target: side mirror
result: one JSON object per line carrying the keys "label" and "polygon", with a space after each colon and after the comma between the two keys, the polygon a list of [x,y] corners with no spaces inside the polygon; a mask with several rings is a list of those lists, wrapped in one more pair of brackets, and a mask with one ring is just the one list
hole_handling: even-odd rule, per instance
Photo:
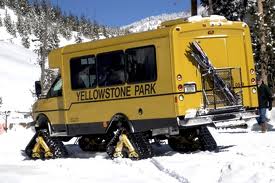
{"label": "side mirror", "polygon": [[41,82],[39,81],[35,81],[35,93],[38,98],[41,94]]}

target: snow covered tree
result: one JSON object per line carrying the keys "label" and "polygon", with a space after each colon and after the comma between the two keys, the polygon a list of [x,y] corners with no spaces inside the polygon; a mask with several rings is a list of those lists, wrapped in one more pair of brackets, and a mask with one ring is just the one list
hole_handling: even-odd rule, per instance
{"label": "snow covered tree", "polygon": [[17,0],[17,2],[15,10],[17,13],[18,14],[27,15],[25,14],[29,13],[30,9],[30,5],[28,0]]}
{"label": "snow covered tree", "polygon": [[21,15],[17,15],[17,19],[16,26],[17,31],[21,37],[24,33],[26,31],[24,30],[23,21],[23,17]]}
{"label": "snow covered tree", "polygon": [[224,16],[229,20],[242,20],[246,11],[245,11],[247,4],[247,0],[236,0],[232,1],[224,0],[201,0],[201,4],[209,9],[209,14],[223,15]]}
{"label": "snow covered tree", "polygon": [[6,3],[6,5],[12,9],[16,9],[17,5],[18,5],[17,0],[7,0]]}
{"label": "snow covered tree", "polygon": [[5,6],[5,0],[0,0],[0,7],[2,10]]}
{"label": "snow covered tree", "polygon": [[12,36],[16,37],[16,31],[14,23],[12,21],[10,15],[6,12],[8,11],[6,11],[4,19],[4,24],[8,33],[10,33]]}
{"label": "snow covered tree", "polygon": [[48,47],[46,48],[47,54],[52,50],[59,47],[59,45],[60,41],[58,37],[58,33],[57,33],[58,31],[56,27],[54,27],[50,30],[49,30],[47,38],[47,45]]}
{"label": "snow covered tree", "polygon": [[109,36],[106,29],[106,26],[102,26],[102,33],[105,38],[109,38]]}
{"label": "snow covered tree", "polygon": [[79,43],[83,42],[82,38],[81,37],[81,33],[80,35],[79,31],[75,37],[75,43]]}
{"label": "snow covered tree", "polygon": [[30,41],[28,36],[27,35],[23,35],[21,40],[22,42],[22,44],[25,48],[29,48],[30,46]]}

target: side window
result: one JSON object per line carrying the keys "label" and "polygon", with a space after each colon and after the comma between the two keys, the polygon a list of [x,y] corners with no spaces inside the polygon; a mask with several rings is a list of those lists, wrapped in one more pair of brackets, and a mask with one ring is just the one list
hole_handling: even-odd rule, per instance
{"label": "side window", "polygon": [[71,83],[72,89],[78,89],[95,88],[97,85],[96,69],[96,65],[95,56],[85,56],[87,57],[75,58],[71,59],[70,63],[71,77]]}
{"label": "side window", "polygon": [[123,84],[125,83],[125,70],[124,55],[123,51],[113,51],[115,52],[102,53],[97,55],[97,59],[98,77],[98,85],[101,86],[109,86]]}
{"label": "side window", "polygon": [[62,80],[59,76],[59,78],[56,78],[58,79],[54,82],[47,95],[47,97],[55,97],[62,96]]}
{"label": "side window", "polygon": [[155,47],[153,46],[146,46],[148,47],[143,47],[130,49],[126,50],[127,60],[126,62],[127,66],[127,81],[130,83],[147,82],[154,81],[157,79],[156,58]]}

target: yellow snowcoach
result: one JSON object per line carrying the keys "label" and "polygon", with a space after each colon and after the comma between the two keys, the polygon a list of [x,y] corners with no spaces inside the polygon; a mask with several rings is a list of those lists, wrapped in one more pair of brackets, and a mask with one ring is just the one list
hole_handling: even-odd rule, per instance
{"label": "yellow snowcoach", "polygon": [[52,51],[49,55],[49,68],[58,68],[60,73],[45,96],[41,95],[40,83],[36,81],[36,93],[39,99],[33,106],[33,116],[37,132],[26,148],[26,154],[31,158],[57,158],[66,156],[67,152],[62,142],[77,136],[80,148],[85,151],[106,151],[111,158],[126,157],[137,159],[152,157],[153,153],[149,140],[157,141],[166,139],[173,150],[185,152],[197,149],[206,150],[215,150],[217,145],[213,137],[206,127],[220,121],[241,120],[252,117],[249,112],[258,106],[256,83],[249,28],[246,23],[229,21],[222,17],[213,16],[199,19],[192,17],[187,20],[181,19],[165,22],[156,30],[96,41],[71,45]]}

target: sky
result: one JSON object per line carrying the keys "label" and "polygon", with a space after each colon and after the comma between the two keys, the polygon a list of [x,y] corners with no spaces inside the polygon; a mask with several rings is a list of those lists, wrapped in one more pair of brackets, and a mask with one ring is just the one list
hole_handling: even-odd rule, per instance
{"label": "sky", "polygon": [[89,18],[97,21],[101,24],[112,26],[118,26],[127,25],[142,19],[150,16],[159,15],[165,13],[171,13],[183,11],[188,11],[191,9],[190,0],[51,0],[54,5],[58,4],[64,12],[71,12],[76,15],[84,15]]}

